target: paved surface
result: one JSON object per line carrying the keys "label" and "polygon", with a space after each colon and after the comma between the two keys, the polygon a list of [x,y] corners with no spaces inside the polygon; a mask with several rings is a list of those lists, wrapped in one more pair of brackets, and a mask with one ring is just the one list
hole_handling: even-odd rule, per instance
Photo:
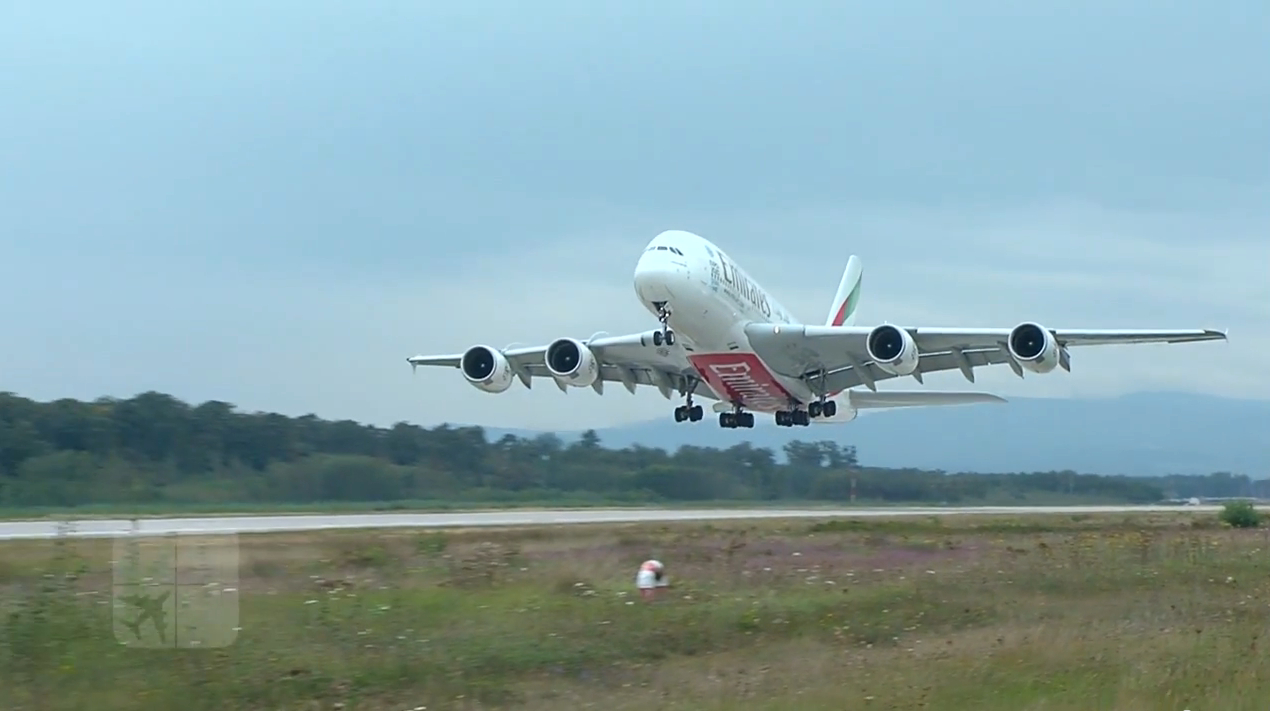
{"label": "paved surface", "polygon": [[1168,512],[1209,513],[1221,510],[1218,506],[1162,506],[949,507],[778,509],[622,509],[516,510],[481,512],[235,516],[80,520],[0,521],[0,540],[55,538],[59,535],[75,537],[109,537],[130,534],[215,534],[409,527],[419,528],[541,525],[744,519],[859,517],[980,514]]}

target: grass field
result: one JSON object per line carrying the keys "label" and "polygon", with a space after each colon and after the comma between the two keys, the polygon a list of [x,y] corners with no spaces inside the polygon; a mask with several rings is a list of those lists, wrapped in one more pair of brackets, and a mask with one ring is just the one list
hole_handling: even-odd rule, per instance
{"label": "grass field", "polygon": [[[1223,529],[1209,513],[1091,516],[971,517],[605,526],[427,532],[393,530],[239,536],[237,579],[220,595],[238,603],[237,638],[221,649],[142,649],[121,645],[112,626],[111,541],[0,543],[0,602],[7,624],[0,636],[0,708],[18,709],[431,709],[865,709],[1081,710],[1265,709],[1270,687],[1270,531]],[[652,605],[637,601],[632,581],[639,562],[654,555],[667,563],[674,587]]]}

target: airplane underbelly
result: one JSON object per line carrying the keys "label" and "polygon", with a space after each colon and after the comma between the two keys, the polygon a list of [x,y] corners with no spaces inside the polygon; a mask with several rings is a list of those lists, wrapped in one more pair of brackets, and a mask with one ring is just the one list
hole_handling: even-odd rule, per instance
{"label": "airplane underbelly", "polygon": [[787,409],[794,396],[762,362],[755,354],[743,351],[725,351],[723,352],[697,353],[689,356],[689,360],[707,385],[722,401],[737,403],[748,410],[760,412],[772,412]]}

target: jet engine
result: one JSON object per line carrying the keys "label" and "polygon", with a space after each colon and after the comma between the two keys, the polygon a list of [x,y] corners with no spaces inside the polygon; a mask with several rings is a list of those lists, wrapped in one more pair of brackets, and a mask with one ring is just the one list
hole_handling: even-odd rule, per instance
{"label": "jet engine", "polygon": [[1035,373],[1042,374],[1052,372],[1059,364],[1060,348],[1052,332],[1036,323],[1025,322],[1012,329],[1008,337],[1007,345],[1011,356],[1024,368]]}
{"label": "jet engine", "polygon": [[550,373],[560,382],[575,387],[589,387],[599,378],[600,372],[599,363],[593,352],[584,344],[572,338],[560,338],[548,345],[545,356],[545,364]]}
{"label": "jet engine", "polygon": [[480,390],[490,393],[501,393],[507,390],[512,384],[513,372],[508,361],[502,353],[487,346],[479,345],[466,350],[461,359],[460,368],[466,380]]}
{"label": "jet engine", "polygon": [[889,324],[883,324],[871,330],[867,338],[866,345],[869,357],[883,370],[894,375],[909,375],[915,371],[919,362],[919,351],[913,338],[906,330]]}

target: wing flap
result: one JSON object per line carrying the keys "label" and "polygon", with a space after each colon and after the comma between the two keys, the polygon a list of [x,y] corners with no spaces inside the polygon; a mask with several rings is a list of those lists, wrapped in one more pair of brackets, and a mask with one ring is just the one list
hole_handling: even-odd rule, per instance
{"label": "wing flap", "polygon": [[[631,393],[639,386],[649,386],[662,390],[662,394],[669,398],[671,393],[685,393],[695,378],[690,373],[677,372],[667,367],[653,366],[645,364],[619,364],[605,363],[600,366],[600,381],[624,385]],[[530,377],[552,379],[544,363],[534,363],[524,366]],[[713,393],[707,388],[698,387],[694,392],[694,397],[702,399],[715,399]]]}

